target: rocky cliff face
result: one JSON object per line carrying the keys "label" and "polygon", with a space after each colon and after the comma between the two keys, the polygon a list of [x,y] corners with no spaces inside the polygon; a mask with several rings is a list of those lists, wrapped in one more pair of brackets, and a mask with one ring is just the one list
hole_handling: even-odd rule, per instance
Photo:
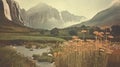
{"label": "rocky cliff face", "polygon": [[20,9],[18,4],[16,4],[18,3],[13,0],[1,0],[0,3],[0,10],[1,8],[0,12],[1,18],[0,16],[1,20],[4,18],[9,19],[7,20],[12,21],[18,24],[23,24],[23,21],[21,16],[20,15]]}

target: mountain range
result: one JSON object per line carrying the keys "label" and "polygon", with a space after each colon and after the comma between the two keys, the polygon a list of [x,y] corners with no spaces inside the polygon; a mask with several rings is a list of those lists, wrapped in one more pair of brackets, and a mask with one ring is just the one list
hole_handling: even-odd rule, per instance
{"label": "mountain range", "polygon": [[[30,9],[26,11],[25,9],[21,9],[19,6],[19,5],[16,1],[12,0],[1,0],[0,3],[0,18],[1,22],[0,23],[1,23],[0,27],[8,27],[10,26],[6,26],[10,24],[12,27],[12,24],[14,28],[15,25],[27,26],[28,27],[40,29],[51,29],[57,27],[61,27],[65,24],[64,23],[73,21],[78,22],[84,17],[80,16],[77,16],[68,12],[68,11],[59,12],[58,10],[46,4],[42,3],[40,3],[34,7],[33,7]],[[12,23],[7,23],[7,22],[11,22]],[[5,24],[7,25],[2,25]]]}
{"label": "mountain range", "polygon": [[33,28],[46,29],[51,29],[56,28],[54,27],[60,28],[64,27],[64,24],[68,22],[75,22],[73,23],[79,22],[85,18],[86,17],[80,16],[79,16],[69,13],[71,12],[65,11],[59,12],[58,10],[44,3],[39,3],[39,4],[33,7],[27,11],[26,12],[27,18],[28,16],[27,22],[29,22],[29,25],[26,25]]}
{"label": "mountain range", "polygon": [[55,27],[60,28],[66,27],[63,25],[70,23],[68,22],[73,22],[69,24],[73,25],[72,27],[80,27],[81,25],[94,26],[104,27],[105,26],[120,25],[120,5],[114,5],[110,7],[109,8],[99,12],[91,19],[85,22],[79,23],[81,24],[74,25],[72,24],[78,22],[79,22],[84,19],[86,18],[83,16],[78,16],[73,14],[68,11],[62,11],[60,12],[56,9],[44,3],[40,3],[37,5],[33,7],[26,11],[27,10],[23,9],[20,8],[18,3],[13,0],[0,0],[0,21],[1,19],[0,24],[0,31],[6,31],[15,30],[16,32],[19,31],[19,32],[23,30],[20,29],[23,29],[25,31],[29,30],[30,32],[30,29],[28,27],[39,29],[50,29],[48,30],[55,28]]}

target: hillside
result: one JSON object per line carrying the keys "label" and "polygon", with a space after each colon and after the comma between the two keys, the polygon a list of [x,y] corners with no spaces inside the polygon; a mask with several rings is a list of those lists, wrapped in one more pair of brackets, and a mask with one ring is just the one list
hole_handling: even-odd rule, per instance
{"label": "hillside", "polygon": [[88,21],[84,22],[80,24],[75,25],[73,25],[78,27],[82,25],[93,26],[97,26],[101,27],[108,26],[116,25],[120,25],[120,5],[113,5],[113,6],[98,13],[91,19]]}

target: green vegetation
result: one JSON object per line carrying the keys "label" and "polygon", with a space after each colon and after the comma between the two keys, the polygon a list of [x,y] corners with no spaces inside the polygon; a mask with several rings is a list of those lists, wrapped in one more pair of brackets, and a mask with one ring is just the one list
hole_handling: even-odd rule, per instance
{"label": "green vegetation", "polygon": [[[94,27],[88,26],[82,25],[84,26],[78,27],[70,27],[63,29],[57,29],[57,28],[50,30],[56,34],[54,36],[59,37],[61,37],[68,40],[69,39],[70,41],[71,38],[69,37],[74,36],[78,36],[82,39],[84,35],[86,39],[95,39],[93,32],[96,31],[101,32],[105,33],[103,34],[109,33],[113,36],[114,36],[113,40],[112,38],[111,41],[118,42],[120,41],[120,34],[119,29],[120,31],[120,25],[114,25],[110,27],[98,27],[92,26]],[[86,30],[86,32],[84,33],[81,31]],[[53,34],[48,34],[50,37],[52,35],[53,36]]]}
{"label": "green vegetation", "polygon": [[[4,36],[4,35],[0,35],[0,43],[2,41],[3,42],[4,41],[3,45],[4,44],[8,42],[8,44],[14,45],[15,43],[16,45],[25,45],[26,43],[25,42],[28,42],[29,43],[29,42],[36,42],[35,44],[38,46],[40,45],[38,43],[57,43],[57,42],[64,42],[65,40],[61,38],[57,38],[57,37],[49,37],[49,36],[27,36],[27,35],[11,35],[10,37],[9,35]],[[37,43],[37,42],[39,42]],[[42,47],[42,46],[41,46]]]}
{"label": "green vegetation", "polygon": [[41,48],[39,49],[45,48],[49,45],[48,44],[44,44],[36,42],[27,42],[23,44],[26,46],[24,47],[28,48],[32,48],[36,49]]}
{"label": "green vegetation", "polygon": [[12,46],[10,47],[0,47],[0,67],[35,67],[35,61],[31,60],[29,58],[22,56],[24,55],[18,54],[15,50],[15,48],[14,50]]}
{"label": "green vegetation", "polygon": [[55,28],[51,30],[50,33],[52,36],[58,36],[59,34],[59,29]]}
{"label": "green vegetation", "polygon": [[[106,28],[94,27],[86,26],[84,25],[80,27],[71,27],[63,29],[53,28],[55,29],[49,30],[38,30],[26,32],[20,32],[22,33],[18,32],[19,33],[15,32],[12,33],[8,32],[9,33],[5,32],[7,33],[3,32],[5,33],[0,33],[0,38],[1,36],[0,40],[21,40],[36,41],[38,40],[42,42],[49,41],[47,42],[52,41],[61,41],[59,42],[63,41],[63,39],[69,40],[70,40],[72,36],[77,35],[75,36],[79,36],[79,38],[83,39],[83,37],[84,35],[86,39],[95,39],[93,32],[95,31],[102,32],[105,34],[107,32],[108,32],[114,36],[114,38],[110,40],[114,41],[118,41],[120,40],[120,36],[119,31],[120,27],[119,25],[115,25],[111,27],[111,31],[110,28]],[[86,30],[86,33],[83,33],[82,30]],[[60,38],[64,38],[62,39]]]}
{"label": "green vegetation", "polygon": [[33,41],[37,40],[42,41],[65,41],[63,39],[52,37],[48,37],[44,36],[46,37],[42,36],[0,36],[0,40],[20,40]]}
{"label": "green vegetation", "polygon": [[50,53],[44,53],[41,55],[34,54],[33,56],[34,60],[37,60],[39,62],[48,62],[52,63],[54,61],[54,57],[51,55],[52,56],[48,55]]}
{"label": "green vegetation", "polygon": [[70,30],[69,33],[71,36],[77,35],[77,30]]}

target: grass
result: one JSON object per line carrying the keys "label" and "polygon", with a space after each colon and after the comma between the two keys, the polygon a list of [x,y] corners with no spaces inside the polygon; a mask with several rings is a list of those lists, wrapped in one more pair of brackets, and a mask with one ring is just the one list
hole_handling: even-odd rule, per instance
{"label": "grass", "polygon": [[63,41],[63,39],[53,37],[49,37],[39,36],[1,36],[0,40],[47,40],[45,41],[54,40]]}
{"label": "grass", "polygon": [[66,40],[63,39],[54,37],[42,36],[29,36],[23,35],[17,36],[19,35],[15,36],[14,35],[8,36],[6,36],[0,35],[0,40],[19,40],[32,41],[55,41],[62,42]]}
{"label": "grass", "polygon": [[25,45],[25,47],[30,49],[31,48],[39,49],[40,47],[40,49],[45,48],[49,45],[48,44],[44,44],[36,42],[27,42],[23,44]]}

